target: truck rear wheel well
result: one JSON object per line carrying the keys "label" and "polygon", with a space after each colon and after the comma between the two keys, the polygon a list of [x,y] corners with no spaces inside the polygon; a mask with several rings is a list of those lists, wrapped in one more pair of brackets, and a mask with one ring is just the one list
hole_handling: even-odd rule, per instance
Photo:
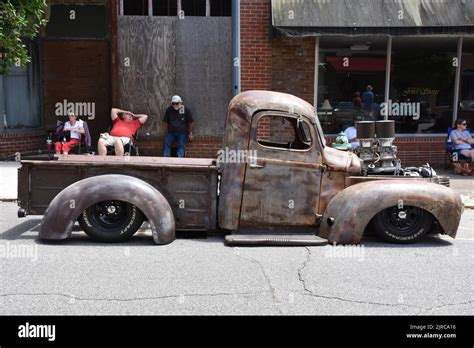
{"label": "truck rear wheel well", "polygon": [[126,175],[109,174],[91,177],[75,182],[61,191],[51,202],[44,215],[39,235],[40,239],[65,239],[70,236],[73,224],[86,209],[98,203],[105,201],[124,201],[137,207],[147,218],[151,227],[154,240],[156,244],[167,244],[175,240],[175,219],[170,205],[164,196],[155,188],[142,180]]}

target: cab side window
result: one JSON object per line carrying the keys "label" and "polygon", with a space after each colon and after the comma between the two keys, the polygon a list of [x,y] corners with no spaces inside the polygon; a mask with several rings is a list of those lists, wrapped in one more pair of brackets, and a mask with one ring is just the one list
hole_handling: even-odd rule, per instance
{"label": "cab side window", "polygon": [[311,134],[309,126],[303,119],[294,117],[288,117],[276,115],[265,115],[259,119],[257,127],[257,141],[261,146],[290,150],[308,150],[311,146]]}

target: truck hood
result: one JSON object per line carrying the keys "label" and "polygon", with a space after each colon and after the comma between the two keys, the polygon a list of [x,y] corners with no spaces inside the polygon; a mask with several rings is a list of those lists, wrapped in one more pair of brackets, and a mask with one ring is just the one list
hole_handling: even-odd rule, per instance
{"label": "truck hood", "polygon": [[348,151],[343,151],[332,148],[331,147],[325,146],[322,152],[323,164],[327,166],[328,170],[335,171],[339,171],[351,173],[361,173],[361,162],[359,158],[353,153]]}

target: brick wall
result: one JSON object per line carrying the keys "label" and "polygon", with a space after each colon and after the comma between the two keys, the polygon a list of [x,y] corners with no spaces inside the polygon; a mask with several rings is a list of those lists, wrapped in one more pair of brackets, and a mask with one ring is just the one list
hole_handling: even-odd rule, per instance
{"label": "brick wall", "polygon": [[[207,158],[217,158],[217,151],[222,148],[222,137],[216,136],[195,136],[192,142],[186,144],[186,157]],[[139,147],[140,155],[149,156],[162,156],[163,150],[164,138],[162,137],[139,138]]]}
{"label": "brick wall", "polygon": [[394,143],[398,149],[398,156],[401,160],[402,166],[420,165],[428,163],[433,167],[442,168],[444,165],[446,142],[446,136],[441,136],[439,137],[402,137],[396,138]]}
{"label": "brick wall", "polygon": [[4,133],[0,134],[0,159],[5,159],[9,156],[13,155],[17,152],[24,152],[40,150],[46,150],[46,138],[47,140],[46,132],[42,130],[37,130],[35,131],[28,131],[20,132]]}
{"label": "brick wall", "polygon": [[312,104],[314,100],[314,70],[315,40],[313,37],[297,38],[277,37],[273,39],[272,62],[272,90],[292,94],[303,99]]}
{"label": "brick wall", "polygon": [[272,72],[272,46],[269,35],[270,31],[270,15],[271,11],[270,4],[270,0],[241,0],[241,87],[242,91],[255,89],[262,90],[271,90]]}
{"label": "brick wall", "polygon": [[[397,137],[394,142],[397,147],[397,156],[401,161],[402,167],[413,166],[419,166],[428,163],[433,167],[441,169],[444,168],[446,137],[442,135],[441,136],[429,137]],[[326,141],[329,147],[334,140],[335,137],[326,137]]]}

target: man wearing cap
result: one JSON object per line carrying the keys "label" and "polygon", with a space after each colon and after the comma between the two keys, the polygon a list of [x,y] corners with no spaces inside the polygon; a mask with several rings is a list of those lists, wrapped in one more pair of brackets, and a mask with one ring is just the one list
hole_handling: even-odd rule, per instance
{"label": "man wearing cap", "polygon": [[165,115],[163,120],[166,124],[167,133],[166,134],[164,148],[164,157],[170,157],[171,153],[171,146],[174,140],[177,139],[178,143],[177,157],[184,157],[186,141],[192,141],[193,137],[193,119],[190,110],[183,105],[182,100],[177,94],[171,98],[171,105],[166,110]]}

